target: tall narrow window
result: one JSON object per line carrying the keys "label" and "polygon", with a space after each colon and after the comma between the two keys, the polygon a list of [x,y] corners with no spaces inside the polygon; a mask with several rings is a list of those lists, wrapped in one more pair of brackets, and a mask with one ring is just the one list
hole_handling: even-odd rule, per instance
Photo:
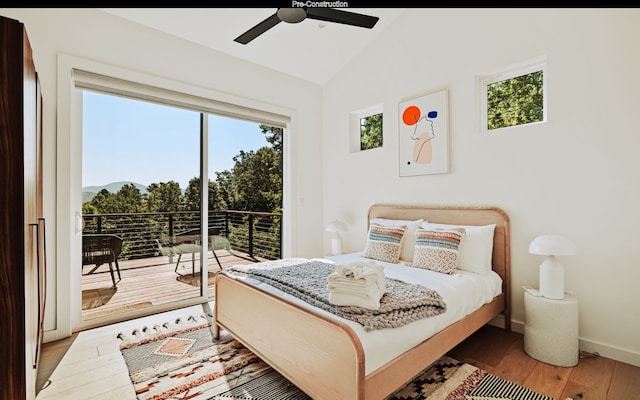
{"label": "tall narrow window", "polygon": [[364,150],[373,149],[382,147],[383,143],[382,126],[382,112],[377,114],[368,116],[360,119],[360,141],[361,145],[359,149]]}
{"label": "tall narrow window", "polygon": [[379,148],[383,147],[383,120],[382,105],[378,105],[351,113],[351,151],[355,152]]}

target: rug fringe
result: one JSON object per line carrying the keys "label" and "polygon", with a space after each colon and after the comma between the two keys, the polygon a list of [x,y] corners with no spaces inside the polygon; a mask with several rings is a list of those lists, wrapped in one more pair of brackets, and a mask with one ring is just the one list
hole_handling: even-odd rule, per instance
{"label": "rug fringe", "polygon": [[161,324],[155,324],[151,326],[144,326],[140,328],[136,328],[129,332],[120,332],[116,337],[121,340],[121,346],[128,346],[160,337],[166,334],[175,335],[177,331],[184,331],[201,328],[201,327],[210,325],[208,320],[204,314],[199,315],[190,315],[183,317],[179,317],[172,321],[168,321]]}

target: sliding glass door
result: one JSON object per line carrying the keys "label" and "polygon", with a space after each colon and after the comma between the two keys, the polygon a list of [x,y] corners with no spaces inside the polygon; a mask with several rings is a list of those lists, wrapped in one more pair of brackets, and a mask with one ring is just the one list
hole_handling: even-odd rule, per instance
{"label": "sliding glass door", "polygon": [[251,263],[281,257],[281,219],[283,188],[283,128],[266,124],[90,90],[82,90],[82,254],[78,255],[82,262],[82,321],[109,322],[132,310],[166,308],[206,302],[214,298],[214,277],[225,265]]}
{"label": "sliding glass door", "polygon": [[[209,251],[203,251],[202,220],[201,179],[204,132],[203,115],[198,112],[130,98],[85,90],[83,94],[82,149],[83,242],[82,259],[82,320],[98,318],[133,310],[206,297],[201,278],[202,261],[206,266]],[[95,257],[108,252],[109,257]]]}

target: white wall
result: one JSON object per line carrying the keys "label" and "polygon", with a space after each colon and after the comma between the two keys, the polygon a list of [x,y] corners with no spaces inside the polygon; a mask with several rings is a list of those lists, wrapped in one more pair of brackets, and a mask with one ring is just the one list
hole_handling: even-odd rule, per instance
{"label": "white wall", "polygon": [[[580,300],[580,348],[640,366],[640,315],[637,310],[640,305],[640,255],[636,228],[640,222],[640,188],[637,173],[640,169],[638,116],[640,112],[640,10],[636,9],[409,9],[324,87],[323,103],[324,183],[323,198],[325,223],[337,217],[350,225],[344,244],[346,251],[362,251],[366,240],[366,211],[372,203],[405,203],[449,205],[493,205],[503,208],[511,218],[511,232],[513,321],[517,330],[524,320],[522,285],[538,285],[538,267],[543,257],[528,254],[528,245],[535,236],[549,232],[564,234],[576,243],[579,255],[560,258],[566,269],[566,288]],[[479,132],[475,77],[540,56],[547,56],[548,96],[548,122],[490,134]],[[450,173],[399,178],[398,155],[398,102],[443,89],[449,89]],[[384,148],[351,154],[349,150],[349,113],[382,102],[384,109]]]}
{"label": "white wall", "polygon": [[[44,135],[45,191],[44,196],[47,225],[47,251],[48,281],[45,340],[52,340],[58,337],[58,329],[64,333],[66,328],[58,325],[70,311],[56,303],[58,298],[63,298],[68,290],[68,282],[56,282],[58,276],[69,276],[75,271],[68,271],[70,255],[67,246],[61,245],[70,239],[56,237],[56,232],[71,232],[60,227],[73,225],[73,215],[68,213],[68,204],[57,204],[59,191],[69,190],[68,182],[55,180],[57,176],[69,176],[69,148],[56,149],[58,136],[68,136],[68,126],[61,127],[64,132],[57,132],[57,112],[70,106],[57,104],[58,57],[60,53],[107,64],[214,91],[226,98],[229,94],[240,99],[241,105],[254,106],[259,102],[290,110],[293,120],[290,131],[285,136],[289,175],[285,179],[285,208],[291,218],[285,236],[291,238],[286,242],[285,255],[315,256],[321,252],[322,240],[322,215],[311,211],[321,209],[321,188],[317,183],[322,181],[321,156],[317,149],[321,147],[321,116],[318,112],[321,104],[321,87],[275,71],[263,68],[133,23],[94,9],[32,9],[0,8],[0,15],[16,19],[24,23],[33,49],[35,62],[44,95],[43,125]],[[309,240],[296,240],[301,237]]]}
{"label": "white wall", "polygon": [[[362,250],[366,234],[366,210],[371,204],[381,202],[500,206],[511,218],[513,320],[517,325],[524,320],[522,285],[537,286],[537,268],[542,258],[527,253],[529,241],[541,233],[554,232],[568,236],[578,245],[579,255],[561,259],[566,269],[566,286],[580,301],[580,332],[582,348],[640,366],[640,319],[636,309],[640,304],[640,292],[634,286],[640,279],[635,227],[640,223],[638,179],[631,174],[639,170],[637,123],[640,87],[639,10],[410,9],[324,88],[247,63],[92,9],[32,9],[0,8],[0,15],[21,20],[27,28],[44,94],[45,214],[47,219],[48,277],[47,324],[48,334],[56,329],[56,294],[55,273],[66,267],[56,253],[56,190],[63,182],[56,182],[56,169],[65,168],[65,160],[56,158],[57,56],[60,52],[148,73],[257,101],[292,109],[296,116],[290,137],[291,171],[288,200],[293,221],[290,255],[315,257],[322,252],[322,228],[330,219],[341,218],[351,225],[344,244],[347,251]],[[549,123],[492,134],[480,134],[476,118],[475,76],[542,55],[548,58]],[[398,178],[397,114],[398,102],[445,88],[449,90],[450,134],[450,174]],[[384,104],[384,148],[353,154],[349,153],[349,113],[379,103]]]}

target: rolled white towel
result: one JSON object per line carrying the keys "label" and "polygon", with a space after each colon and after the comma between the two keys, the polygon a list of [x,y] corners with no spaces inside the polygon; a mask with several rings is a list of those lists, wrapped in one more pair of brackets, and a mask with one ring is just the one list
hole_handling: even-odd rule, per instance
{"label": "rolled white towel", "polygon": [[384,266],[376,264],[375,262],[356,262],[347,266],[343,265],[335,265],[335,271],[328,276],[328,283],[349,282],[363,286],[368,286],[375,285],[384,291],[386,286],[386,282],[384,274]]}
{"label": "rolled white towel", "polygon": [[357,306],[369,309],[375,310],[380,308],[380,301],[386,289],[386,280],[384,274],[384,266],[379,265],[374,262],[358,262],[347,266],[341,265],[337,265],[335,271],[329,275],[328,280],[327,288],[329,292],[329,301],[333,304],[343,306]]}

